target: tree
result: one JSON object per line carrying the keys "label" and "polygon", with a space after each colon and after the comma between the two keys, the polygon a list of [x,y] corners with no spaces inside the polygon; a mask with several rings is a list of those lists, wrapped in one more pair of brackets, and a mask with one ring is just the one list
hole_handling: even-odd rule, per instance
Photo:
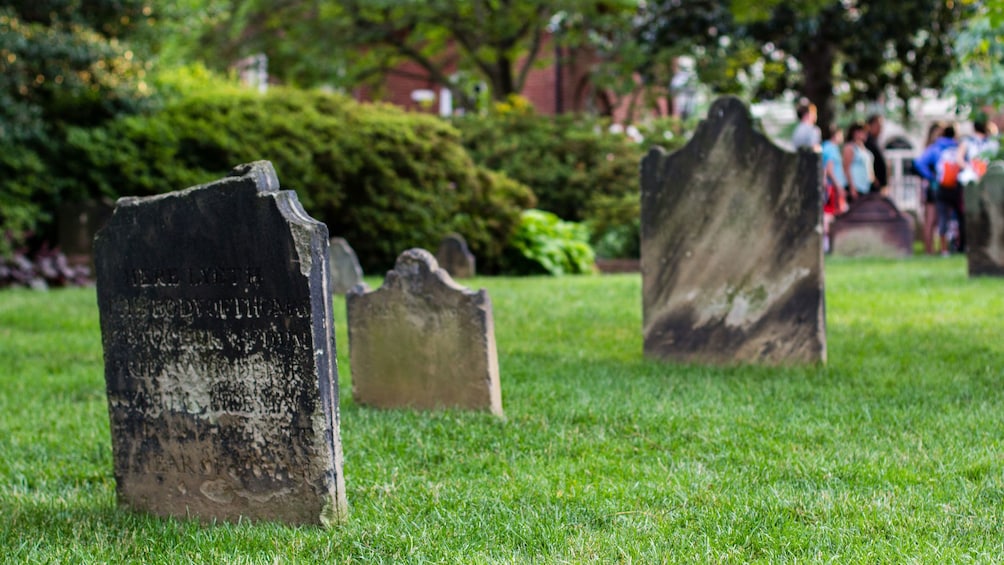
{"label": "tree", "polygon": [[34,1],[24,0],[0,4],[0,142],[24,140],[42,135],[47,122],[69,119],[79,122],[99,120],[132,103],[145,89],[142,79],[146,71],[140,63],[138,54],[122,41],[130,33],[146,26],[152,16],[152,9],[145,0],[60,0]]}
{"label": "tree", "polygon": [[146,71],[139,57],[123,40],[148,25],[154,12],[145,0],[24,0],[0,2],[0,255],[5,254],[42,220],[56,197],[60,187],[51,174],[60,165],[58,137],[66,125],[92,125],[123,111],[135,108],[146,96],[143,78]]}
{"label": "tree", "polygon": [[202,44],[219,53],[218,64],[257,52],[268,54],[273,72],[286,82],[303,85],[353,86],[388,73],[409,73],[400,66],[405,60],[419,66],[422,78],[451,89],[461,100],[473,97],[473,85],[484,82],[491,96],[498,101],[522,90],[530,70],[552,54],[543,49],[547,35],[553,32],[562,45],[590,45],[605,53],[622,44],[638,6],[638,0],[339,0],[284,0],[278,3],[261,0],[231,0],[226,16],[203,35]]}
{"label": "tree", "polygon": [[963,1],[909,0],[894,3],[881,0],[834,0],[807,2],[775,1],[771,5],[753,8],[750,2],[713,3],[707,0],[668,0],[659,4],[665,17],[650,34],[657,49],[682,41],[697,48],[698,57],[706,69],[708,59],[726,60],[731,64],[726,71],[710,77],[728,90],[739,90],[742,77],[756,77],[760,79],[753,89],[756,96],[769,97],[794,87],[817,105],[822,128],[832,121],[835,108],[834,86],[839,81],[848,86],[846,102],[878,99],[887,94],[907,99],[926,87],[938,87],[952,63],[952,30],[955,25],[974,10],[972,3]]}
{"label": "tree", "polygon": [[1004,2],[994,2],[984,7],[976,17],[972,18],[958,35],[955,44],[956,66],[946,79],[947,89],[955,95],[960,106],[968,107],[971,113],[981,115],[988,107],[996,109],[1004,105],[1004,68],[1000,65],[1004,57]]}

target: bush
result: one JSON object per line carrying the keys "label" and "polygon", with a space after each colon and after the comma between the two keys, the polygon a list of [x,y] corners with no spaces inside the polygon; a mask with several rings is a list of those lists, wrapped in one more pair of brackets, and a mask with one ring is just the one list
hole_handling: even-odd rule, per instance
{"label": "bush", "polygon": [[592,241],[601,255],[616,257],[638,257],[640,208],[639,168],[641,158],[651,145],[661,145],[669,150],[679,147],[684,139],[680,123],[672,119],[655,120],[640,127],[641,143],[621,133],[611,133],[609,122],[576,115],[538,116],[527,110],[518,101],[497,107],[491,114],[457,118],[454,123],[460,128],[465,146],[478,164],[500,171],[532,188],[538,199],[538,208],[555,213],[562,219],[587,222],[593,235]]}
{"label": "bush", "polygon": [[0,258],[11,258],[15,248],[25,243],[28,235],[36,229],[40,220],[46,219],[43,210],[43,203],[49,194],[47,183],[38,181],[45,178],[45,165],[38,153],[25,146],[7,145],[0,144],[0,176],[3,180],[0,190]]}
{"label": "bush", "polygon": [[261,159],[271,160],[285,188],[295,189],[308,212],[328,225],[331,235],[345,237],[356,251],[364,269],[371,273],[392,267],[398,254],[411,246],[435,250],[442,236],[454,231],[464,235],[484,272],[498,271],[504,246],[518,226],[520,210],[534,206],[534,196],[528,188],[500,174],[476,166],[459,142],[459,133],[444,121],[425,115],[410,114],[391,106],[360,104],[338,95],[273,87],[267,95],[244,91],[202,89],[198,94],[182,97],[152,116],[124,118],[100,129],[76,129],[69,137],[79,169],[75,174],[93,188],[91,192],[110,197],[163,193],[220,178],[235,164]]}
{"label": "bush", "polygon": [[[65,255],[49,248],[44,247],[32,256],[28,256],[23,248],[13,251],[8,256],[0,259],[0,288],[20,286],[41,290],[51,287],[80,286],[91,284],[90,273],[87,267],[70,265]],[[7,247],[14,247],[9,242]]]}
{"label": "bush", "polygon": [[605,258],[640,258],[640,197],[637,193],[619,196],[603,196],[595,198],[590,202],[587,225],[593,235],[591,240],[597,256]]}
{"label": "bush", "polygon": [[522,212],[520,226],[512,240],[512,247],[509,252],[508,271],[518,274],[549,274],[554,275],[591,273],[594,269],[595,256],[588,242],[589,236],[587,228],[581,224],[563,221],[554,213],[533,209]]}
{"label": "bush", "polygon": [[457,118],[454,122],[461,131],[464,145],[478,164],[502,172],[532,188],[538,199],[538,208],[555,213],[563,220],[584,221],[588,202],[594,195],[620,195],[637,191],[639,161],[642,154],[641,148],[624,136],[604,133],[607,125],[601,121],[573,115],[541,116],[519,112],[495,113]]}

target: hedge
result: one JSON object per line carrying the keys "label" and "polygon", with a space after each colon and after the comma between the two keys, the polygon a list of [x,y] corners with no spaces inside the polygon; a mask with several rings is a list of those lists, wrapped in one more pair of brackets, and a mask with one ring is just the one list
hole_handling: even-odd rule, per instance
{"label": "hedge", "polygon": [[672,120],[656,121],[644,127],[645,139],[641,142],[621,133],[611,133],[609,121],[578,115],[540,116],[518,104],[501,105],[502,110],[483,115],[470,115],[457,118],[453,121],[461,131],[464,145],[478,164],[500,171],[530,187],[537,196],[539,209],[555,213],[563,220],[587,223],[591,230],[591,241],[601,256],[639,256],[638,236],[640,209],[639,164],[648,147],[657,144],[671,150],[681,145],[684,139],[680,122]]}
{"label": "hedge", "polygon": [[340,95],[273,87],[266,96],[248,91],[200,93],[181,97],[153,115],[120,119],[102,128],[73,130],[67,138],[75,177],[86,183],[92,195],[117,196],[158,194],[223,177],[236,164],[265,158],[273,163],[283,187],[295,190],[308,212],[328,225],[331,236],[342,236],[353,246],[366,272],[378,273],[393,266],[397,254],[412,246],[435,250],[441,238],[452,231],[464,235],[483,272],[500,270],[504,248],[519,224],[520,212],[535,205],[531,189],[503,175],[475,165],[461,144],[458,131],[438,118],[405,112],[392,106],[360,104]]}

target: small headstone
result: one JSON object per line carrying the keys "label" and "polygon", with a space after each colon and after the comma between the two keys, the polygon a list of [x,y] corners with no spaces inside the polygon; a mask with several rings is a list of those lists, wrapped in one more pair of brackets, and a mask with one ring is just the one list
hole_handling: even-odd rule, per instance
{"label": "small headstone", "polygon": [[876,194],[867,194],[854,201],[846,213],[836,219],[830,227],[832,242],[832,253],[838,256],[861,257],[905,257],[913,254],[914,226],[912,217],[901,212],[889,198]]}
{"label": "small headstone", "polygon": [[203,520],[271,520],[297,524],[331,524],[346,519],[338,407],[338,383],[328,279],[327,226],[308,217],[292,191],[281,191],[271,163],[262,161],[238,167],[226,179],[159,196],[119,199],[113,216],[95,240],[98,295],[118,499],[123,506],[164,516],[197,517]]}
{"label": "small headstone", "polygon": [[491,303],[486,290],[473,291],[456,284],[430,253],[421,249],[411,249],[399,256],[394,269],[388,272],[383,285],[373,292],[361,284],[347,294],[348,325],[353,395],[357,403],[380,408],[459,409],[486,410],[501,416],[502,408],[498,365]]}
{"label": "small headstone", "polygon": [[332,294],[344,295],[353,287],[362,282],[363,273],[357,257],[354,251],[344,238],[331,238],[330,243],[331,289]]}
{"label": "small headstone", "polygon": [[648,357],[685,362],[782,364],[824,362],[826,357],[821,226],[821,168],[819,155],[806,150],[796,154],[781,149],[753,128],[749,112],[739,99],[728,97],[716,100],[686,146],[670,155],[660,148],[653,149],[642,161],[641,233],[644,351]]}
{"label": "small headstone", "polygon": [[966,186],[964,195],[965,201],[965,222],[967,238],[968,271],[970,276],[1004,276],[1004,162],[993,162],[980,182]]}
{"label": "small headstone", "polygon": [[440,267],[448,272],[452,278],[473,278],[476,274],[476,258],[469,250],[465,239],[460,234],[450,234],[443,239],[436,253],[436,259]]}
{"label": "small headstone", "polygon": [[105,224],[112,213],[114,206],[110,200],[90,200],[77,202],[67,202],[59,205],[56,212],[58,240],[58,246],[71,266],[80,266],[92,269],[94,264],[92,258],[94,236]]}

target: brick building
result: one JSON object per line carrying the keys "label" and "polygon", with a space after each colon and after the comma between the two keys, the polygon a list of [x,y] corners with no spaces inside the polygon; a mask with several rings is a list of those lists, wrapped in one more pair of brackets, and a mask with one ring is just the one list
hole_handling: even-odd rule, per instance
{"label": "brick building", "polygon": [[[665,95],[642,85],[640,78],[636,78],[637,88],[631,94],[618,96],[614,91],[596,89],[591,80],[590,70],[596,60],[587,50],[564,49],[559,59],[550,36],[545,36],[538,61],[545,65],[536,65],[529,71],[521,95],[530,101],[537,113],[547,115],[586,112],[612,117],[615,123],[631,123],[646,114],[660,116],[669,115],[670,103]],[[429,79],[428,73],[417,63],[406,61],[385,74],[378,87],[360,87],[354,94],[358,100],[380,100],[400,106],[409,110],[447,115],[466,110],[459,107],[451,91]],[[457,71],[455,64],[446,66],[443,73],[449,76]],[[444,60],[451,58],[449,53],[443,53]]]}

